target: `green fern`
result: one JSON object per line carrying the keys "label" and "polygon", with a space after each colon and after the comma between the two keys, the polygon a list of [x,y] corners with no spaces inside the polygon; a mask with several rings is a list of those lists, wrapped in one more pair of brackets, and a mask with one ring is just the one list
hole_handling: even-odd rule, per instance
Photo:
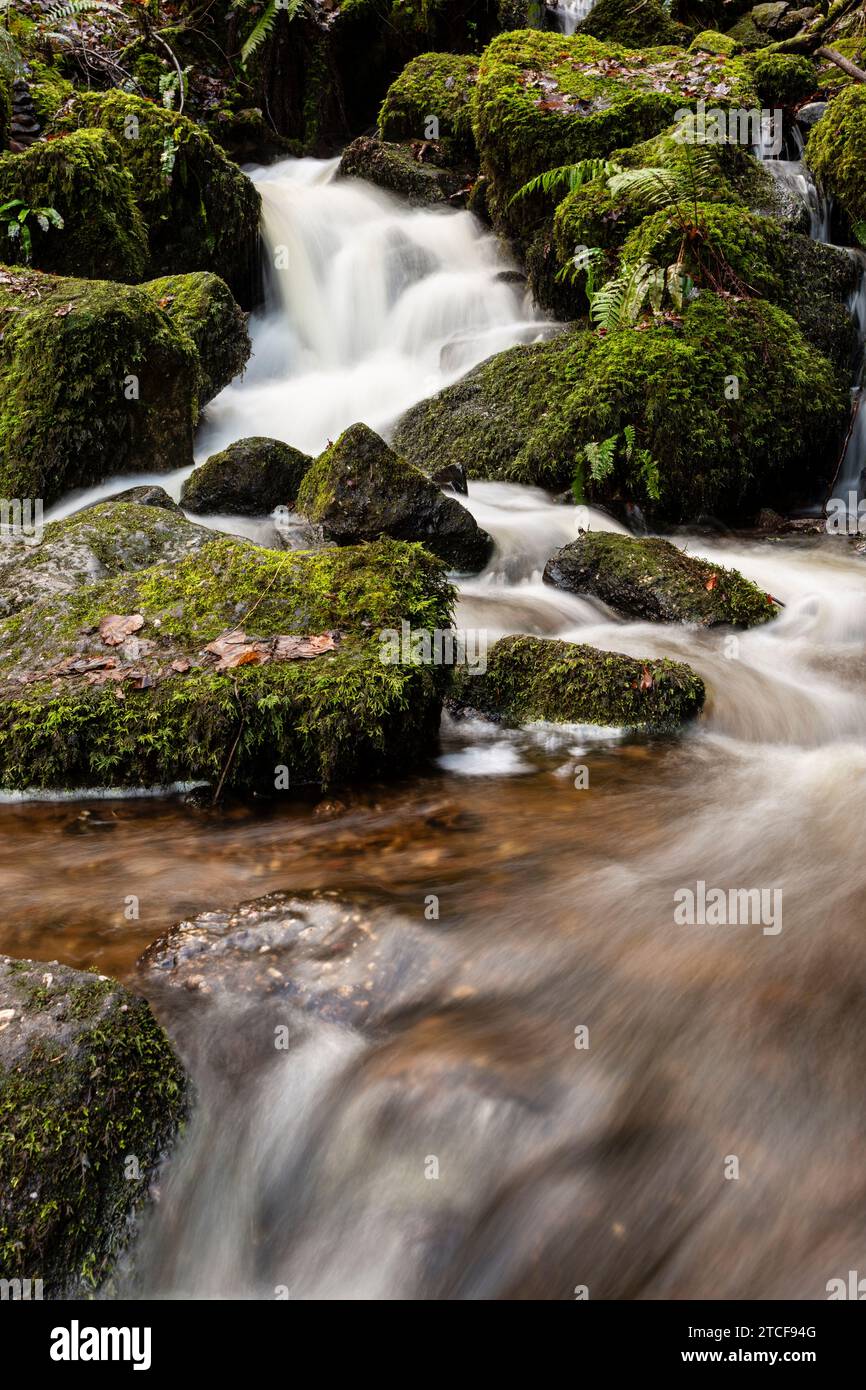
{"label": "green fern", "polygon": [[65,3],[57,4],[41,16],[41,23],[55,25],[89,14],[110,11],[119,12],[119,7],[104,0],[65,0]]}
{"label": "green fern", "polygon": [[290,22],[305,8],[307,0],[288,0],[278,4],[276,0],[270,0],[241,48],[241,63],[245,67],[273,30],[278,14],[283,12]]}
{"label": "green fern", "polygon": [[591,300],[595,292],[595,274],[603,259],[603,252],[601,248],[581,246],[576,248],[574,254],[564,266],[560,268],[555,277],[556,281],[573,284],[577,282],[581,274],[585,275],[585,289],[587,298]]}
{"label": "green fern", "polygon": [[32,255],[32,235],[28,223],[34,219],[42,232],[48,232],[51,227],[62,229],[64,225],[63,217],[52,207],[31,207],[16,197],[0,206],[0,226],[5,224],[7,238],[22,250],[22,262],[29,265]]}
{"label": "green fern", "polygon": [[621,166],[613,162],[598,158],[592,158],[580,161],[574,164],[562,166],[546,171],[530,180],[519,189],[509,201],[509,205],[520,199],[538,193],[564,196],[601,177],[607,178],[620,172]]}

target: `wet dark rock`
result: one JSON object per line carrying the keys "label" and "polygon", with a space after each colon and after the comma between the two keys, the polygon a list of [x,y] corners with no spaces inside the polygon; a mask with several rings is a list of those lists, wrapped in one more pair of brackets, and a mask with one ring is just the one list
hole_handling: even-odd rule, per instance
{"label": "wet dark rock", "polygon": [[453,498],[446,497],[429,477],[390,449],[386,443],[364,424],[355,424],[310,467],[298,495],[297,510],[322,528],[324,535],[342,545],[371,540],[383,534],[400,540],[420,542],[454,569],[474,573],[485,566],[492,549],[492,540],[477,524],[471,514]]}
{"label": "wet dark rock", "polygon": [[826,113],[829,103],[825,101],[810,102],[799,108],[796,117],[797,124],[809,131]]}
{"label": "wet dark rock", "polygon": [[291,507],[294,503],[303,477],[312,463],[311,458],[281,441],[264,437],[251,437],[236,442],[210,457],[190,475],[183,485],[180,504],[188,510],[203,514],[235,514],[253,516],[267,515],[279,506]]}
{"label": "wet dark rock", "polygon": [[418,157],[416,150],[420,143],[412,144],[389,143],[374,137],[362,136],[351,143],[343,153],[338,172],[338,177],[362,179],[403,197],[413,206],[426,206],[451,202],[467,185],[469,176]]}
{"label": "wet dark rock", "polygon": [[[103,500],[115,503],[119,502],[135,504],[141,506],[151,506],[182,514],[182,509],[160,485],[153,484],[140,486],[126,489]],[[99,503],[94,503],[89,506],[102,505]]]}
{"label": "wet dark rock", "polygon": [[151,1177],[184,1112],[186,1084],[182,1070],[145,1000],[110,979],[57,964],[0,957],[0,1257],[3,1278],[42,1279],[45,1298],[80,1293],[101,1281],[128,1235],[130,1216],[146,1197]]}
{"label": "wet dark rock", "polygon": [[588,532],[560,550],[546,563],[544,581],[574,593],[595,597],[628,618],[695,623],[708,627],[725,624],[748,627],[765,622],[776,615],[775,603],[755,585],[737,572],[691,556],[661,538],[638,539],[606,532]]}
{"label": "wet dark rock", "polygon": [[438,470],[431,475],[431,480],[442,488],[450,488],[455,492],[461,495],[468,495],[468,484],[465,469],[462,464],[449,464]]}

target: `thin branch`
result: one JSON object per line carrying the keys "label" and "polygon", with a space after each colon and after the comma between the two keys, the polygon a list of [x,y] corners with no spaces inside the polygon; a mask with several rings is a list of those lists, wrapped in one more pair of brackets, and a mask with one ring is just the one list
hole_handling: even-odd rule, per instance
{"label": "thin branch", "polygon": [[815,56],[824,58],[833,63],[854,80],[866,84],[866,72],[859,68],[849,59],[830,47],[823,46],[815,50]]}

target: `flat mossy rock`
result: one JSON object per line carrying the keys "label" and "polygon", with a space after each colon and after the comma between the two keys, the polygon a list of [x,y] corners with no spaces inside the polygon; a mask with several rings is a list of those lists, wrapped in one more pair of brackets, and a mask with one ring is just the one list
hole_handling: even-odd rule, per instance
{"label": "flat mossy rock", "polygon": [[390,143],[368,136],[360,136],[343,151],[338,171],[339,178],[357,178],[365,180],[406,199],[411,206],[422,207],[446,203],[461,191],[466,182],[466,177],[450,169],[417,157],[411,145]]}
{"label": "flat mossy rock", "polygon": [[192,439],[197,410],[198,358],[191,341],[177,330],[145,289],[92,280],[67,279],[0,267],[0,309],[4,329],[0,342],[0,496],[42,499],[48,505],[70,488],[96,484],[115,472],[168,472],[192,463]]}
{"label": "flat mossy rock", "polygon": [[297,510],[314,524],[321,526],[325,536],[340,545],[353,544],[386,535],[399,540],[418,541],[454,569],[474,573],[485,566],[492,549],[492,539],[479,528],[474,518],[455,498],[444,495],[430,478],[399,456],[367,425],[357,424],[349,428],[309,469],[298,493]]}
{"label": "flat mossy rock", "polygon": [[734,56],[738,50],[738,45],[736,41],[731,35],[722,33],[716,30],[703,30],[694,37],[689,46],[689,52],[709,53],[724,57]]}
{"label": "flat mossy rock", "polygon": [[[103,1280],[130,1233],[130,1217],[146,1198],[150,1181],[186,1110],[186,1083],[182,1069],[145,1000],[112,980],[61,965],[0,957],[0,1265],[4,1279],[42,1279],[44,1298],[81,1297]],[[130,1178],[130,1161],[137,1159],[136,1177]]]}
{"label": "flat mossy rock", "polygon": [[170,275],[208,269],[223,278],[240,304],[250,305],[256,295],[260,198],[253,184],[202,128],[186,117],[117,89],[107,92],[78,93],[55,123],[62,129],[99,126],[115,135],[126,168],[132,177],[136,200],[148,231],[152,274]]}
{"label": "flat mossy rock", "polygon": [[251,437],[236,442],[210,457],[189,476],[182,487],[181,504],[187,510],[202,514],[237,514],[251,516],[265,516],[279,506],[293,507],[303,478],[313,462],[312,458],[281,441],[263,437]]}
{"label": "flat mossy rock", "polygon": [[199,364],[198,401],[201,408],[243,371],[252,351],[246,315],[235,301],[226,283],[214,273],[201,271],[165,277],[149,282],[144,286],[179,330],[190,338],[197,352]]}
{"label": "flat mossy rock", "polygon": [[134,198],[132,181],[123,166],[121,151],[115,138],[104,130],[84,130],[54,141],[36,143],[23,153],[0,155],[0,205],[17,198],[31,208],[52,207],[63,219],[63,227],[43,230],[32,217],[28,224],[32,238],[32,265],[47,272],[135,283],[146,275],[149,254],[146,229]]}
{"label": "flat mossy rock", "polygon": [[37,546],[21,541],[0,545],[0,615],[7,616],[34,602],[59,596],[107,577],[146,568],[157,563],[173,564],[213,541],[213,531],[189,522],[179,510],[110,499],[47,525]]}
{"label": "flat mossy rock", "polygon": [[481,58],[475,94],[475,131],[484,172],[492,178],[496,193],[492,208],[499,221],[517,235],[532,216],[532,199],[510,204],[510,197],[529,179],[548,169],[585,158],[608,158],[614,151],[657,134],[671,124],[678,112],[704,98],[708,106],[752,108],[757,98],[748,70],[739,58],[720,61],[716,56],[670,47],[633,50],[584,36],[565,39],[558,34],[524,31],[500,36],[490,44]]}
{"label": "flat mossy rock", "polygon": [[585,331],[569,332],[553,342],[514,348],[486,361],[457,383],[411,409],[399,422],[393,445],[420,469],[462,463],[468,475],[559,487],[569,484],[584,445],[617,436],[629,424],[636,426],[638,447],[648,449],[658,467],[659,496],[649,496],[645,479],[620,463],[602,484],[584,477],[585,499],[611,503],[630,501],[671,521],[693,521],[706,513],[732,521],[748,519],[760,504],[775,505],[814,490],[833,473],[849,413],[848,392],[829,361],[807,343],[793,319],[779,307],[757,299],[737,300],[703,292],[690,304],[681,324],[657,324],[600,335]]}
{"label": "flat mossy rock", "polygon": [[515,726],[545,721],[646,730],[674,729],[699,713],[706,694],[701,678],[685,664],[664,659],[642,661],[580,644],[526,636],[510,636],[499,639],[489,651],[486,672],[470,674],[463,668],[457,672],[449,701]]}
{"label": "flat mossy rock", "polygon": [[[470,56],[447,53],[425,53],[412,60],[389,88],[379,114],[379,134],[384,141],[439,139],[446,141],[450,152],[462,158],[476,154],[472,125],[472,98],[478,70],[478,59]],[[430,127],[431,117],[438,123],[434,132]]]}
{"label": "flat mossy rock", "polygon": [[726,625],[749,628],[777,616],[778,609],[770,597],[740,573],[693,557],[662,538],[641,539],[605,532],[586,532],[553,555],[544,569],[544,582],[569,591],[598,598],[618,613],[633,619],[692,623],[707,627]]}
{"label": "flat mossy rock", "polygon": [[866,87],[861,84],[849,87],[834,97],[826,113],[813,129],[806,146],[806,162],[826,189],[839,203],[854,225],[866,222]]}
{"label": "flat mossy rock", "polygon": [[685,45],[691,37],[691,30],[671,19],[659,0],[643,0],[636,4],[634,0],[597,0],[587,17],[577,26],[577,33],[603,40],[612,40],[631,48],[639,48],[657,45]]}
{"label": "flat mossy rock", "polygon": [[[307,782],[328,785],[409,768],[435,748],[447,671],[446,667],[383,661],[379,633],[410,628],[432,630],[449,628],[454,595],[442,564],[421,547],[387,541],[356,548],[276,552],[223,536],[172,566],[157,566],[79,589],[57,601],[39,602],[0,622],[0,786],[18,788],[136,787],[202,781],[240,790],[274,789],[281,774],[292,789]],[[334,647],[308,659],[257,659],[243,653],[225,668],[207,645],[237,629],[274,651],[276,637],[333,635]],[[107,647],[98,630],[103,619],[113,615],[142,617],[142,624],[121,646]]]}

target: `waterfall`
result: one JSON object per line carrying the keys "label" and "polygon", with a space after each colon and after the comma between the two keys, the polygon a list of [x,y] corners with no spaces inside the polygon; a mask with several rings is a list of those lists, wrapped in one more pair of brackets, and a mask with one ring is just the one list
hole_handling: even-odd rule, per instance
{"label": "waterfall", "polygon": [[469,213],[441,208],[413,210],[365,182],[335,179],[337,161],[288,160],[254,174],[263,202],[263,234],[266,250],[266,302],[264,312],[252,319],[253,358],[242,381],[232,384],[209,407],[197,450],[201,458],[238,438],[255,434],[273,436],[315,455],[349,425],[361,420],[382,433],[411,405],[432,394],[487,357],[546,331],[498,241]]}
{"label": "waterfall", "polygon": [[596,0],[548,0],[548,9],[551,26],[557,29],[566,35],[574,34],[578,25],[588,16],[594,7]]}

